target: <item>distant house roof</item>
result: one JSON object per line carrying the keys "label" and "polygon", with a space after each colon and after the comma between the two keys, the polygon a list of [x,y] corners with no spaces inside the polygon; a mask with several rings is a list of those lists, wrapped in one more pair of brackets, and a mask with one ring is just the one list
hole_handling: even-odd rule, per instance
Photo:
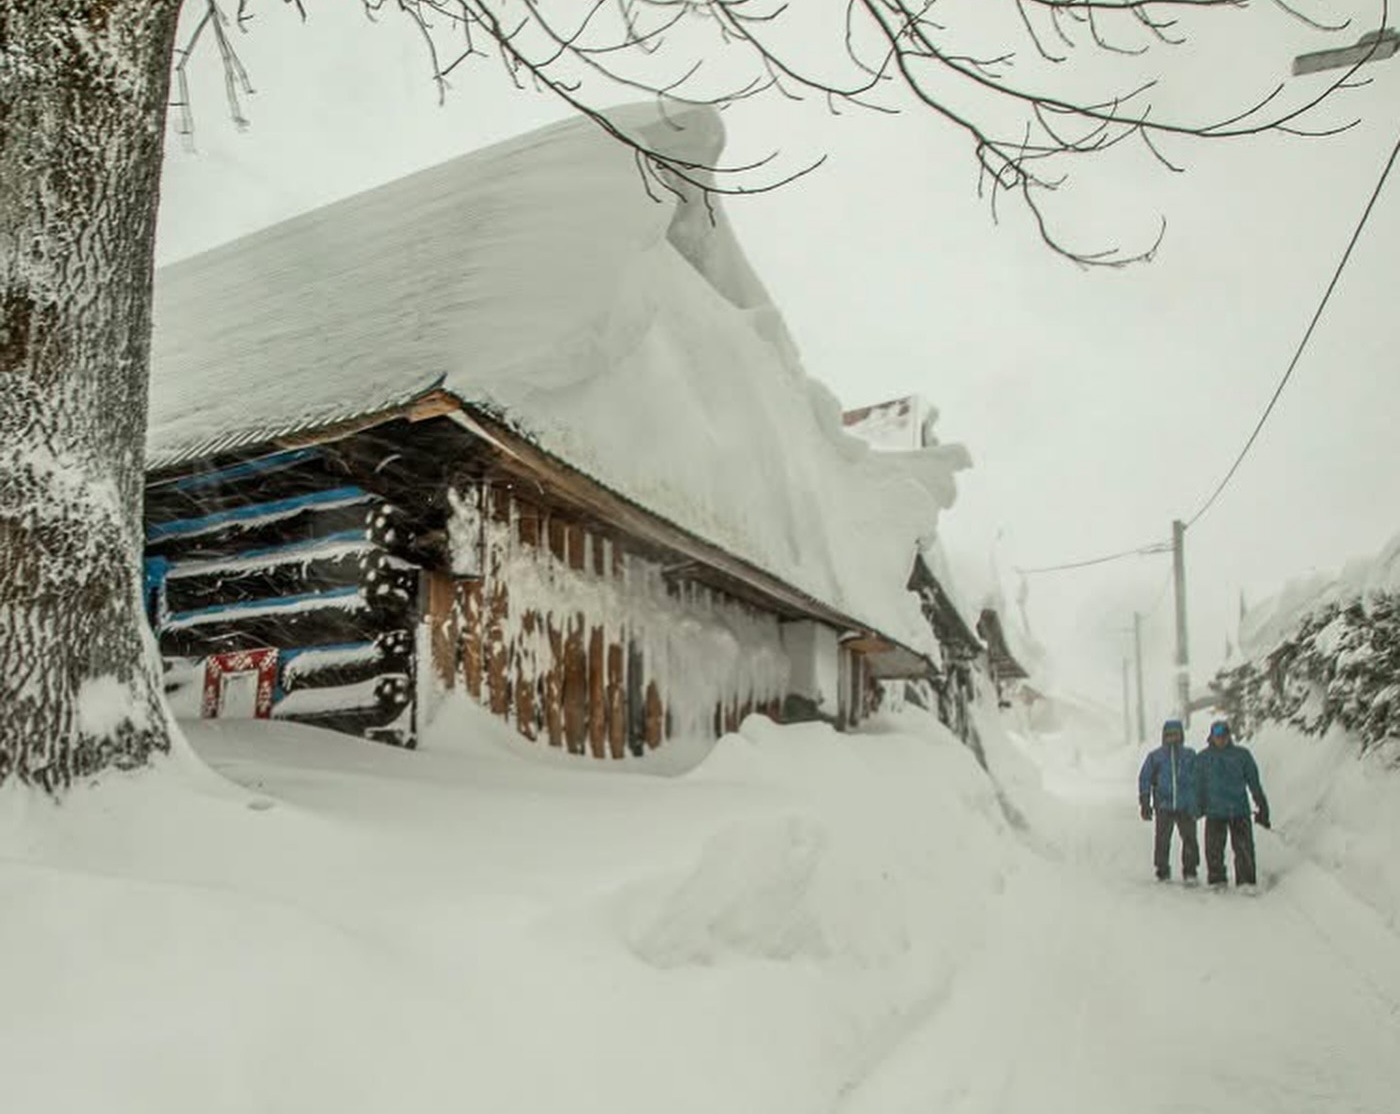
{"label": "distant house roof", "polygon": [[925,613],[941,646],[956,656],[972,658],[983,649],[981,641],[966,620],[946,587],[933,572],[923,553],[918,553],[915,557],[907,585],[910,591],[919,593],[924,603]]}
{"label": "distant house roof", "polygon": [[862,439],[876,449],[889,451],[921,449],[934,442],[930,435],[931,420],[938,415],[919,395],[909,395],[884,402],[843,412],[842,420],[847,432]]}
{"label": "distant house roof", "polygon": [[1012,654],[1008,646],[1000,617],[995,610],[988,608],[982,610],[977,626],[978,633],[986,644],[991,665],[996,677],[1003,679],[1024,679],[1029,676],[1028,672]]}

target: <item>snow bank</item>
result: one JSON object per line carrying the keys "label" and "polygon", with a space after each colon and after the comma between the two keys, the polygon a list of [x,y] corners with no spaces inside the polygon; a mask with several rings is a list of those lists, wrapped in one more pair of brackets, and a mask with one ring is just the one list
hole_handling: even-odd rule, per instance
{"label": "snow bank", "polygon": [[762,1114],[1173,1110],[1390,1113],[1400,1082],[1400,944],[1365,901],[1395,894],[1395,779],[1306,740],[1260,738],[1255,745],[1280,827],[1259,834],[1263,893],[1209,893],[1151,881],[1151,827],[1137,819],[1135,776],[1142,751],[1088,731],[1016,736],[990,715],[979,722],[995,786],[954,738],[918,712],[876,720],[873,733],[842,737],[821,726],[779,728],[753,717],[686,774],[651,778],[640,763],[610,774],[518,760],[511,729],[477,708],[480,732],[454,733],[413,753],[290,724],[214,720],[190,727],[198,752],[230,781],[172,759],[139,776],[110,774],[57,804],[9,785],[0,795],[0,968],[0,1068],[7,1110],[280,1112],[487,1109]]}
{"label": "snow bank", "polygon": [[1358,741],[1337,729],[1318,739],[1291,727],[1267,723],[1249,742],[1258,760],[1279,834],[1315,863],[1334,875],[1355,897],[1380,912],[1393,930],[1400,930],[1400,770],[1394,748],[1361,752]]}
{"label": "snow bank", "polygon": [[1268,653],[1291,635],[1305,616],[1327,606],[1366,598],[1378,592],[1400,593],[1400,534],[1396,534],[1376,556],[1349,561],[1335,577],[1318,574],[1290,582],[1279,594],[1249,608],[1241,620],[1238,640],[1241,653],[1246,658],[1258,657]]}
{"label": "snow bank", "polygon": [[[631,154],[585,121],[572,121],[447,163],[162,269],[157,279],[150,452],[155,463],[387,405],[439,381],[465,399],[502,408],[539,443],[618,491],[913,647],[929,649],[930,635],[913,598],[902,592],[918,539],[933,533],[968,457],[958,445],[879,455],[843,432],[839,403],[806,373],[780,315],[747,261],[717,198],[709,205],[688,188],[649,200]],[[675,155],[704,165],[722,160],[723,132],[717,112],[695,109],[661,122],[651,106],[617,110],[618,125]]]}
{"label": "snow bank", "polygon": [[1399,535],[1373,560],[1352,562],[1337,577],[1294,581],[1281,594],[1243,615],[1239,639],[1245,660],[1224,666],[1212,682],[1216,703],[1248,734],[1261,722],[1284,723],[1317,737],[1337,725],[1352,734],[1361,750],[1377,748],[1392,750],[1400,735],[1400,539]]}
{"label": "snow bank", "polygon": [[[1012,861],[1002,844],[1008,831],[991,785],[952,737],[919,712],[900,721],[938,741],[932,755],[916,736],[863,737],[859,747],[847,747],[826,727],[778,728],[760,716],[748,720],[741,735],[723,738],[712,758],[695,772],[696,780],[728,782],[734,778],[777,780],[802,788],[801,806],[728,825],[708,836],[687,868],[629,892],[624,907],[624,937],[636,956],[661,970],[757,960],[830,964],[838,969],[879,971],[946,962],[973,944],[987,885]],[[956,896],[968,905],[952,919],[945,901]],[[899,779],[900,766],[938,777]]]}
{"label": "snow bank", "polygon": [[831,1108],[975,947],[1000,884],[1023,856],[968,751],[924,716],[885,724],[888,734],[851,740],[820,726],[777,728],[755,717],[684,777],[610,776],[519,761],[492,736],[409,753],[286,723],[212,721],[188,726],[192,741],[215,768],[256,793],[197,782],[171,761],[142,776],[107,775],[97,791],[77,790],[59,807],[9,786],[0,796],[0,978],[9,1008],[0,1015],[0,1072],[13,1110],[200,1111],[579,1110],[802,1113]]}

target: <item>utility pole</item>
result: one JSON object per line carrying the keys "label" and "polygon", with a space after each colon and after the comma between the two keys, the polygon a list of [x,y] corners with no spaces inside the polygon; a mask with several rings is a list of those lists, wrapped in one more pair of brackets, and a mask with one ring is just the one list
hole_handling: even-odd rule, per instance
{"label": "utility pole", "polygon": [[1134,612],[1134,646],[1136,669],[1136,712],[1138,739],[1140,744],[1146,743],[1146,728],[1144,696],[1141,632],[1142,620],[1141,613]]}
{"label": "utility pole", "polygon": [[1131,710],[1129,680],[1129,660],[1126,656],[1122,658],[1122,699],[1123,733],[1125,745],[1131,745],[1132,738],[1131,731]]}
{"label": "utility pole", "polygon": [[1175,520],[1172,525],[1173,574],[1176,620],[1176,651],[1178,716],[1189,727],[1190,709],[1190,681],[1184,553],[1185,524],[1180,520]]}

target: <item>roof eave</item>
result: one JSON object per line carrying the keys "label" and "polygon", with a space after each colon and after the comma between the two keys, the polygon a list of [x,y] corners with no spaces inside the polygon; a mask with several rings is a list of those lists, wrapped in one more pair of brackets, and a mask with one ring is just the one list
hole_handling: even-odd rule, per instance
{"label": "roof eave", "polygon": [[581,497],[604,518],[622,519],[625,525],[656,544],[691,558],[750,588],[781,614],[813,619],[853,635],[876,639],[892,649],[879,655],[904,664],[910,671],[899,676],[920,676],[929,666],[927,658],[873,627],[846,614],[639,503],[545,449],[482,407],[443,387],[441,378],[383,406],[337,416],[329,422],[322,418],[274,429],[262,429],[188,444],[149,455],[146,472],[163,479],[182,466],[218,455],[254,448],[280,451],[331,442],[394,420],[420,421],[445,416],[532,472],[557,471],[574,480],[574,497]]}

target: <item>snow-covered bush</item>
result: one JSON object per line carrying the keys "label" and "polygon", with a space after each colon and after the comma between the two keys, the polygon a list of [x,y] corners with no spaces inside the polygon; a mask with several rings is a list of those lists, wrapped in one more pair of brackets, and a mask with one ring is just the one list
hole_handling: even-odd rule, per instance
{"label": "snow-covered bush", "polygon": [[1290,635],[1263,656],[1220,672],[1212,683],[1219,705],[1246,736],[1266,721],[1286,723],[1310,735],[1322,735],[1336,724],[1360,739],[1364,750],[1391,740],[1400,741],[1400,594],[1380,591],[1344,602],[1330,602],[1303,615]]}

